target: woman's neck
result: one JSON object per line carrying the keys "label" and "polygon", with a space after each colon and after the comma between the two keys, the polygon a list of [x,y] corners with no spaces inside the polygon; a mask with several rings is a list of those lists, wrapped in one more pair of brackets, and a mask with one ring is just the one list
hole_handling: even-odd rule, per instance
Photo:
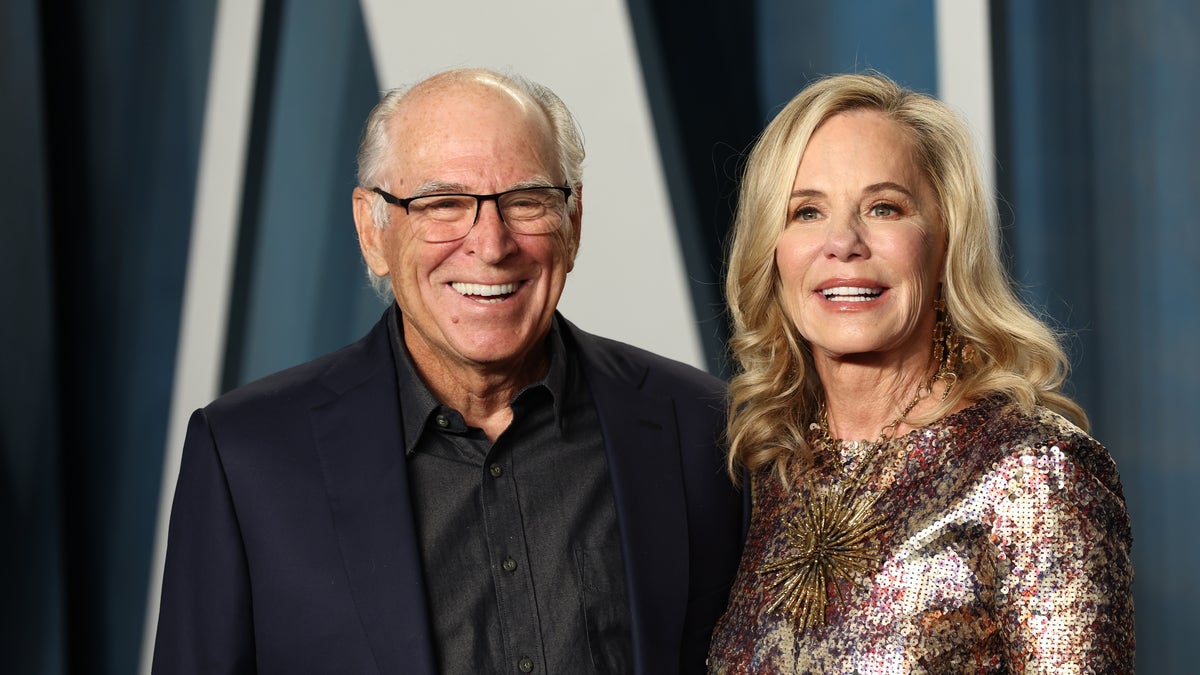
{"label": "woman's neck", "polygon": [[[932,370],[928,364],[900,364],[885,366],[830,359],[823,367],[819,363],[817,369],[824,389],[826,418],[831,437],[849,440],[878,440],[881,436],[894,437],[906,433],[913,428],[899,421],[938,399],[928,392]],[[934,387],[940,397],[940,387],[936,383]]]}

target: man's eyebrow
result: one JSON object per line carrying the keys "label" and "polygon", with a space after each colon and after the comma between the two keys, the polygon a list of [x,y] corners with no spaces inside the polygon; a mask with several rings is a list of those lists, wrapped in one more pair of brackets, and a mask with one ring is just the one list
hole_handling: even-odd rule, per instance
{"label": "man's eyebrow", "polygon": [[[472,194],[465,184],[446,181],[429,181],[415,188],[411,196],[425,196],[446,193],[459,193]],[[554,185],[548,178],[539,176],[524,180],[510,185],[499,192],[518,189],[545,187],[549,187]]]}
{"label": "man's eyebrow", "polygon": [[508,189],[512,190],[515,189],[550,187],[557,185],[554,182],[550,181],[548,177],[542,176],[537,176],[511,185]]}
{"label": "man's eyebrow", "polygon": [[421,196],[442,193],[458,193],[463,192],[467,189],[464,184],[444,181],[429,181],[415,188],[412,193],[412,196]]}

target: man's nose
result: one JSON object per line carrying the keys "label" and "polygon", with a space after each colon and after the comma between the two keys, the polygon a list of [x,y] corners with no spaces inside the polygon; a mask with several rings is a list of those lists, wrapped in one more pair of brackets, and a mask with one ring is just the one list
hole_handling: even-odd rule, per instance
{"label": "man's nose", "polygon": [[485,209],[485,205],[489,202],[493,205],[495,215],[504,225],[504,218],[499,206],[498,197],[488,197],[486,198],[477,198],[477,207],[473,224],[478,225],[481,216]]}
{"label": "man's nose", "polygon": [[[488,262],[495,262],[501,260],[511,252],[517,243],[505,224],[497,202],[493,200],[480,200],[475,221],[466,237],[467,250]],[[492,205],[485,205],[484,201],[491,201]]]}

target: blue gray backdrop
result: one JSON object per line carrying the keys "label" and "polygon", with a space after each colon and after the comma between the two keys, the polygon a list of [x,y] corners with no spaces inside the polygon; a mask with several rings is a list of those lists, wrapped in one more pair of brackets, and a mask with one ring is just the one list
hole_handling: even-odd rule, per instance
{"label": "blue gray backdrop", "polygon": [[[244,140],[227,170],[237,185],[229,260],[189,259],[202,163],[206,108],[223,33],[240,24],[217,19],[234,4],[208,0],[1,0],[0,7],[0,495],[1,671],[17,673],[133,673],[141,667],[147,615],[154,612],[155,540],[168,448],[187,280],[209,268],[228,266],[213,387],[218,392],[356,339],[382,310],[365,285],[348,211],[357,133],[383,82],[383,42],[408,38],[421,24],[369,25],[385,3],[262,1],[247,28],[252,39]],[[1200,226],[1190,206],[1199,190],[1200,5],[1190,0],[991,0],[983,33],[963,33],[986,44],[997,187],[1013,272],[1029,300],[1069,333],[1075,367],[1072,385],[1119,464],[1134,525],[1139,669],[1151,673],[1186,672],[1200,627],[1195,514],[1200,510],[1200,444],[1190,422],[1200,411],[1200,361],[1195,354],[1200,313]],[[699,345],[698,363],[722,374],[724,329],[718,283],[740,154],[777,107],[815,75],[874,67],[915,88],[940,93],[939,71],[954,54],[939,53],[935,0],[760,0],[732,4],[715,0],[612,0],[628,28],[611,39],[637,66],[636,89],[648,104],[667,218],[682,266],[683,297],[650,300],[688,308],[691,335],[667,333],[663,340]],[[439,52],[411,56],[424,74],[463,63]],[[537,6],[525,18],[568,33],[578,28]],[[577,76],[603,83],[611,65],[598,59]],[[602,224],[585,219],[585,247]],[[456,10],[449,22],[471,22],[471,12]],[[545,81],[560,91],[574,83]]]}

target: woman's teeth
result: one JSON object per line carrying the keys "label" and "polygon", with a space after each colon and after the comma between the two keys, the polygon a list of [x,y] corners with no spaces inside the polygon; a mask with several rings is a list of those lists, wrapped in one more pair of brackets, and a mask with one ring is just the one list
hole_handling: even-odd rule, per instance
{"label": "woman's teeth", "polygon": [[821,291],[825,298],[830,301],[847,302],[865,302],[879,297],[882,293],[882,289],[874,288],[850,287],[833,287]]}

